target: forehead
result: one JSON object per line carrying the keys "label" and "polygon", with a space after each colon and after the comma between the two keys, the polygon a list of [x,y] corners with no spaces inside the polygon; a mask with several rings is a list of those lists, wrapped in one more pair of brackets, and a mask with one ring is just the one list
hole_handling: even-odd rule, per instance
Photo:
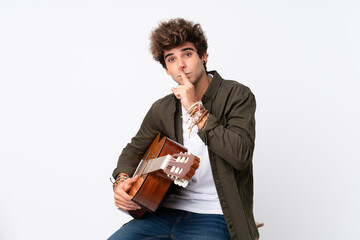
{"label": "forehead", "polygon": [[169,50],[165,50],[164,52],[164,56],[165,56],[172,53],[179,52],[187,48],[192,48],[195,52],[196,50],[195,45],[191,42],[184,42],[184,43],[176,47]]}

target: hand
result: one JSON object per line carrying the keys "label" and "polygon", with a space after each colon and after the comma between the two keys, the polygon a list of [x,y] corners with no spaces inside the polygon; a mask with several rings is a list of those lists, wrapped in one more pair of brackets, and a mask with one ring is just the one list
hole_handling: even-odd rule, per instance
{"label": "hand", "polygon": [[185,109],[186,110],[196,102],[195,94],[195,90],[194,86],[190,81],[184,72],[182,68],[183,67],[179,67],[179,72],[181,76],[182,80],[182,84],[180,84],[177,86],[171,89],[171,90],[177,98],[181,100],[181,103]]}
{"label": "hand", "polygon": [[114,196],[115,200],[115,205],[121,209],[124,210],[128,211],[132,210],[136,210],[140,209],[140,207],[131,201],[131,196],[127,193],[131,188],[136,181],[138,180],[139,176],[134,176],[136,177],[126,179],[125,181],[119,183],[116,187]]}

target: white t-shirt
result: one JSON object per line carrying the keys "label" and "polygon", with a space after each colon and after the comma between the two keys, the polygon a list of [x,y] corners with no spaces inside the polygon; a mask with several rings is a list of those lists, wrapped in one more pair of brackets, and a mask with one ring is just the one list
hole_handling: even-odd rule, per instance
{"label": "white t-shirt", "polygon": [[223,214],[217,193],[211,169],[207,146],[204,143],[197,134],[199,128],[195,125],[192,130],[189,139],[189,131],[190,120],[187,124],[186,122],[189,116],[184,108],[182,106],[182,121],[184,146],[188,149],[188,153],[193,154],[200,158],[200,164],[194,175],[190,180],[188,186],[185,188],[181,188],[175,193],[170,195],[164,199],[163,206],[170,208],[184,210],[197,213],[210,214]]}

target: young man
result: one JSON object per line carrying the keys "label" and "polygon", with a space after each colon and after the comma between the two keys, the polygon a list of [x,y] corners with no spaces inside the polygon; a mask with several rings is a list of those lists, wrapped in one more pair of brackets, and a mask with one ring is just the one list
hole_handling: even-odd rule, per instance
{"label": "young man", "polygon": [[131,201],[128,192],[139,177],[131,178],[142,156],[159,132],[185,146],[190,153],[200,157],[200,166],[186,188],[179,188],[166,196],[158,210],[139,220],[130,221],[111,236],[110,240],[128,239],[132,240],[141,239],[212,239],[216,240],[225,239],[253,240],[259,237],[253,216],[253,183],[252,162],[255,134],[255,99],[249,88],[235,81],[225,80],[215,71],[206,72],[207,52],[207,41],[200,25],[179,18],[163,22],[151,33],[151,51],[155,60],[160,61],[166,72],[178,85],[171,89],[172,93],[155,102],[147,113],[137,134],[123,150],[119,158],[117,166],[112,175],[117,179],[114,185],[116,207],[126,211],[140,209],[137,205]]}

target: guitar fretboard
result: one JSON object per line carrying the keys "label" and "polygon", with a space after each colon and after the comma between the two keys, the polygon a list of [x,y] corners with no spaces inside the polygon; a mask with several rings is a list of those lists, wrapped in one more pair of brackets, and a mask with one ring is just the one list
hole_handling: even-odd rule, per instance
{"label": "guitar fretboard", "polygon": [[163,157],[156,158],[154,159],[148,160],[146,165],[143,170],[141,175],[153,172],[161,169],[161,166],[165,160],[167,156],[163,156]]}

